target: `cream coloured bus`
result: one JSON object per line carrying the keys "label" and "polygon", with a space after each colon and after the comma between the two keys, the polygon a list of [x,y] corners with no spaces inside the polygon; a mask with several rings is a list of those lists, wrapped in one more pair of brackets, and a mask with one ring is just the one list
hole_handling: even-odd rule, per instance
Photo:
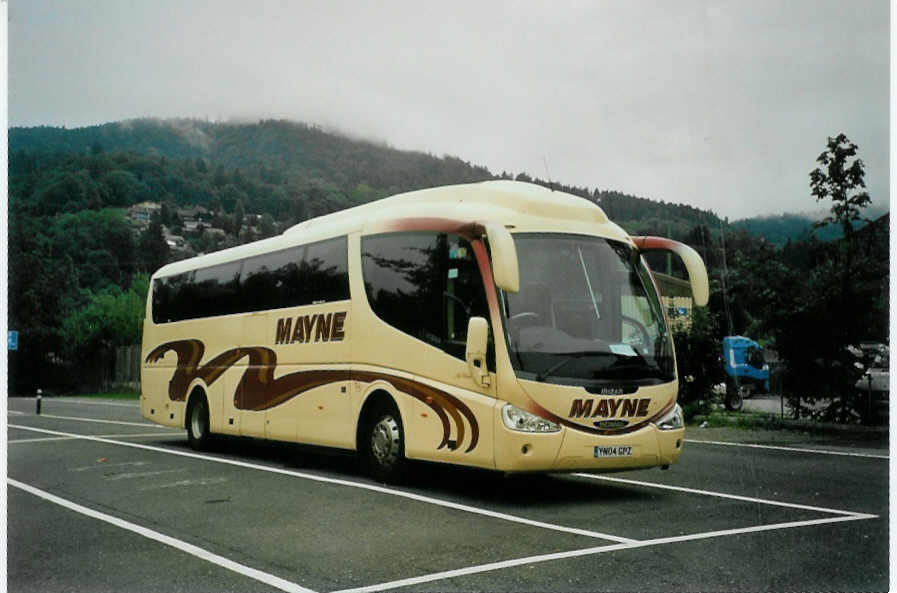
{"label": "cream coloured bus", "polygon": [[144,320],[141,411],[148,420],[186,430],[191,446],[202,449],[213,434],[246,436],[356,450],[378,480],[395,479],[407,458],[483,467],[507,472],[628,469],[671,465],[680,457],[684,434],[673,345],[654,280],[641,255],[646,250],[672,250],[684,260],[697,306],[707,304],[708,282],[703,262],[691,248],[665,238],[629,236],[589,200],[522,182],[494,181],[409,192],[304,222],[276,237],[166,265],[153,275]]}

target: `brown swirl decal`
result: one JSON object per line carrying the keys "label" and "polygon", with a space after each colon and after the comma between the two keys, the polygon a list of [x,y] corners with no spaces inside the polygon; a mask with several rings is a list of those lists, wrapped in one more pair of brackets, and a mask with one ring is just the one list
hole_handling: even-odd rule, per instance
{"label": "brown swirl decal", "polygon": [[227,350],[200,367],[205,348],[200,340],[191,339],[168,342],[157,347],[145,358],[147,363],[157,363],[169,350],[177,354],[177,365],[169,382],[168,395],[172,401],[185,401],[190,384],[196,379],[202,380],[208,387],[239,360],[248,356],[248,364],[234,394],[234,406],[241,410],[263,411],[281,404],[311,389],[336,382],[352,380],[368,383],[384,381],[398,390],[428,405],[440,419],[443,429],[443,438],[436,450],[441,449],[450,444],[451,424],[455,426],[456,434],[455,445],[449,449],[459,448],[464,441],[466,434],[464,418],[470,427],[470,442],[464,453],[472,451],[478,443],[479,431],[477,420],[470,408],[456,397],[446,392],[412,380],[377,372],[339,370],[299,371],[274,379],[277,360],[276,353],[267,347],[244,347]]}
{"label": "brown swirl decal", "polygon": [[461,417],[466,418],[471,430],[470,443],[464,453],[472,451],[478,443],[479,433],[478,423],[471,409],[456,397],[446,392],[415,381],[385,374],[373,372],[358,371],[353,373],[353,379],[368,383],[378,380],[382,380],[391,384],[398,390],[408,394],[429,406],[441,420],[443,428],[443,439],[436,449],[441,449],[448,445],[451,432],[450,415],[456,427],[456,446],[459,447],[464,442],[465,432],[464,422]]}

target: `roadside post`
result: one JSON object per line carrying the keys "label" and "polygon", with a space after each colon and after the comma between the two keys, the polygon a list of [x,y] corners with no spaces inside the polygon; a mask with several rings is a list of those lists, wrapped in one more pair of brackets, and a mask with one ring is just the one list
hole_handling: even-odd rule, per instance
{"label": "roadside post", "polygon": [[37,389],[36,398],[36,414],[39,415],[41,414],[42,396],[42,391],[41,389]]}

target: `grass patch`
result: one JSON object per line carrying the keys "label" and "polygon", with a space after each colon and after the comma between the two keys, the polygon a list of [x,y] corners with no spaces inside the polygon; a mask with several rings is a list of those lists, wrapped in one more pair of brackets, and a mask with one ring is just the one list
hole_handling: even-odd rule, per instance
{"label": "grass patch", "polygon": [[707,414],[698,414],[687,425],[692,428],[698,428],[704,426],[708,428],[736,428],[748,430],[769,430],[796,431],[818,436],[831,436],[848,437],[865,440],[870,439],[880,439],[882,435],[887,436],[888,426],[864,426],[853,424],[838,424],[805,419],[781,418],[781,415],[759,412],[731,412],[720,410],[715,410]]}

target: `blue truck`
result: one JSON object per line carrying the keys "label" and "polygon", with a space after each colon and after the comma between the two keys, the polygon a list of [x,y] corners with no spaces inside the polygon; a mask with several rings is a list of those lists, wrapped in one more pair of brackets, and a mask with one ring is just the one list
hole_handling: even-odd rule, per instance
{"label": "blue truck", "polygon": [[727,409],[737,411],[742,409],[744,399],[751,396],[755,393],[769,393],[770,388],[769,377],[769,367],[764,359],[762,347],[756,342],[746,337],[740,336],[728,336],[723,338],[723,358],[726,375],[726,395],[725,404]]}

